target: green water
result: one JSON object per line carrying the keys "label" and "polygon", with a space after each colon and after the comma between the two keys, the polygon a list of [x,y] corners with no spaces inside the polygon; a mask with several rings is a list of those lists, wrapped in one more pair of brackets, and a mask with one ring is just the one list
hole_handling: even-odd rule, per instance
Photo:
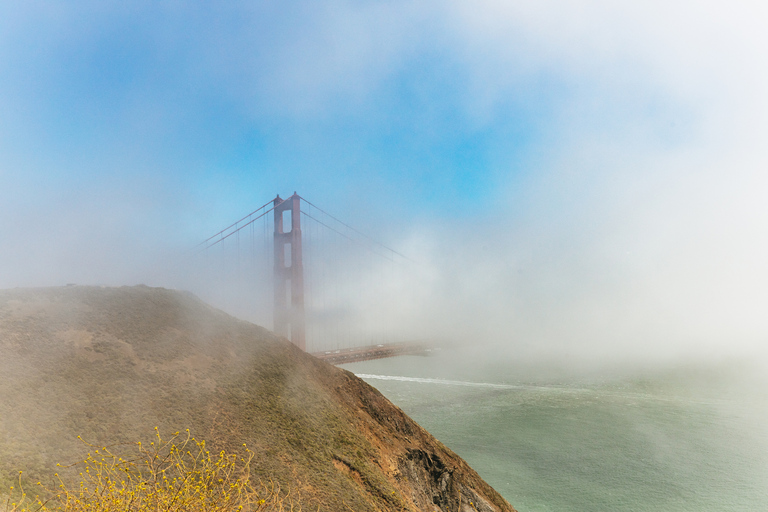
{"label": "green water", "polygon": [[405,357],[344,365],[347,369],[361,376],[464,459],[520,512],[559,511],[591,512],[650,511],[768,511],[768,399],[758,383],[743,378],[741,369],[690,368],[607,376],[598,372],[582,375],[554,370],[543,371],[503,364],[481,365],[464,356],[462,365],[454,365],[443,355],[429,358]]}

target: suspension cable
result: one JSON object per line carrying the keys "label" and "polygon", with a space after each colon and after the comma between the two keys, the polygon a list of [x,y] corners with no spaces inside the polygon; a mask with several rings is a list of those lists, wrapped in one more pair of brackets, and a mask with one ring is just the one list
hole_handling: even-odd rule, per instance
{"label": "suspension cable", "polygon": [[[349,240],[354,243],[383,258],[387,258],[386,256],[375,251],[368,245],[363,244],[359,241],[347,235],[312,216],[307,213],[302,211],[305,216],[313,220],[319,224],[327,228],[337,234]],[[414,261],[406,257],[401,255],[395,251],[390,250],[381,244],[376,244],[395,254],[397,254],[410,261]],[[389,260],[394,262],[394,258],[390,257]]]}
{"label": "suspension cable", "polygon": [[[214,246],[229,237],[255,222],[257,220],[263,217],[274,210],[277,206],[274,206],[268,210],[267,210],[260,215],[254,218],[247,223],[239,227],[235,230],[222,237],[200,249],[200,251],[206,250]],[[217,235],[214,235],[213,237],[209,237],[208,239],[197,246],[198,247]],[[235,223],[230,226],[230,228],[238,224],[239,223]],[[218,235],[226,231],[226,229],[218,233]],[[244,219],[249,217],[251,215],[244,217]]]}
{"label": "suspension cable", "polygon": [[195,247],[197,247],[204,244],[215,237],[220,235],[228,230],[234,226],[235,226],[247,218],[251,217],[255,213],[264,208],[275,200],[271,200],[265,204],[242,218],[219,232],[213,235],[201,242]]}
{"label": "suspension cable", "polygon": [[[379,242],[362,232],[347,224],[315,205],[308,200],[300,196],[298,197],[327,216],[363,237],[367,239],[374,244],[379,246],[405,259],[415,263],[415,261],[399,252]],[[330,226],[323,224],[331,230]],[[346,237],[353,241],[350,237]]]}

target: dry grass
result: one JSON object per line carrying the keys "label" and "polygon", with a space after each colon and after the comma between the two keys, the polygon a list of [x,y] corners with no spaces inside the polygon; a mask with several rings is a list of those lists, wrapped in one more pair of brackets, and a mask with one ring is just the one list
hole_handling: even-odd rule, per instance
{"label": "dry grass", "polygon": [[56,474],[59,484],[56,490],[48,489],[41,483],[37,484],[38,493],[33,499],[24,490],[20,473],[18,485],[10,489],[10,494],[5,504],[5,512],[36,512],[51,511],[74,512],[175,512],[228,512],[232,511],[255,512],[302,511],[298,499],[283,490],[274,481],[254,482],[251,476],[251,465],[255,454],[244,445],[242,454],[221,452],[213,454],[207,449],[204,441],[197,441],[189,432],[173,434],[168,440],[163,440],[156,428],[156,439],[148,444],[136,443],[131,453],[121,457],[114,447],[95,448],[82,462],[61,468],[65,471],[79,471],[79,484],[70,488],[63,478]]}

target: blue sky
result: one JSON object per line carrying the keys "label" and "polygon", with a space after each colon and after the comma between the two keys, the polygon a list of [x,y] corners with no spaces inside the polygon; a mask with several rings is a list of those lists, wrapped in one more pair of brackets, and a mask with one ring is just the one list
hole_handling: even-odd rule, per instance
{"label": "blue sky", "polygon": [[[462,300],[440,308],[470,309],[477,296],[496,297],[499,311],[485,311],[483,324],[500,332],[512,327],[537,338],[557,338],[577,325],[586,338],[630,338],[647,317],[666,318],[643,335],[689,340],[738,327],[750,346],[763,343],[768,327],[758,314],[768,278],[761,262],[768,222],[763,206],[766,115],[765,12],[751,2],[646,2],[636,6],[597,1],[387,1],[225,2],[7,2],[0,6],[0,152],[1,222],[0,287],[65,283],[166,284],[157,265],[163,254],[195,243],[276,195],[295,191],[405,252],[416,252],[442,275],[495,276],[488,282],[469,277],[443,284]],[[497,237],[483,260],[461,250],[489,237]],[[543,329],[538,318],[560,318],[563,331]]]}
{"label": "blue sky", "polygon": [[[355,192],[371,195],[371,189],[402,197],[401,208],[419,197],[424,208],[444,215],[459,201],[469,205],[494,201],[500,184],[527,172],[520,163],[557,136],[558,109],[585,86],[583,79],[545,68],[513,73],[504,91],[483,91],[447,26],[440,13],[394,2],[348,3],[293,2],[279,8],[269,3],[185,6],[168,3],[140,3],[129,8],[118,4],[78,3],[45,9],[42,4],[6,7],[3,95],[7,132],[5,149],[29,165],[28,175],[66,181],[86,188],[123,177],[131,181],[152,178],[152,187],[167,186],[173,194],[199,201],[211,188],[252,189],[253,199],[234,199],[242,209],[278,191],[296,188],[329,204]],[[389,204],[392,197],[372,198],[369,202]],[[499,96],[487,100],[475,98],[484,93]]]}

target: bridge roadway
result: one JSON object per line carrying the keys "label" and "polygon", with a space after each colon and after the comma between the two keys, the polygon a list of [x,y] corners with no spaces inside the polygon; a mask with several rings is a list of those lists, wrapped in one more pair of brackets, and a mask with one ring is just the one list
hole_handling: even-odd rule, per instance
{"label": "bridge roadway", "polygon": [[406,355],[417,355],[426,356],[436,349],[432,344],[421,342],[403,342],[360,347],[356,347],[331,351],[314,352],[310,354],[334,365]]}

